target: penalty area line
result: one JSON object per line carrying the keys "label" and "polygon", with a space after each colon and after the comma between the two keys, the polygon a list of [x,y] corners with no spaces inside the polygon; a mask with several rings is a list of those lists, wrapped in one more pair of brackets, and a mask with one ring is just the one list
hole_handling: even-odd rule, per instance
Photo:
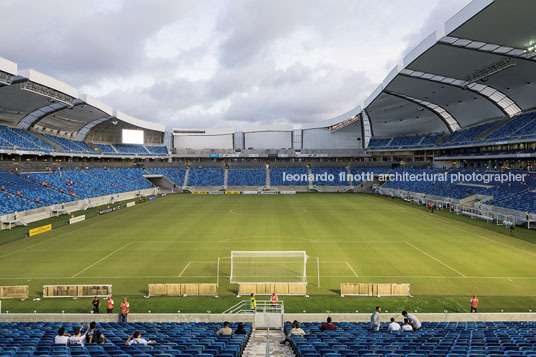
{"label": "penalty area line", "polygon": [[178,276],[180,278],[188,268],[191,264],[193,262],[188,262],[188,263],[183,269]]}
{"label": "penalty area line", "polygon": [[352,267],[347,260],[346,262],[345,262],[348,267],[353,273],[356,276],[354,277],[359,277],[357,273]]}
{"label": "penalty area line", "polygon": [[123,249],[133,243],[131,242],[128,243],[115,250],[109,254],[90,265],[77,273],[70,278],[74,278],[96,265]]}

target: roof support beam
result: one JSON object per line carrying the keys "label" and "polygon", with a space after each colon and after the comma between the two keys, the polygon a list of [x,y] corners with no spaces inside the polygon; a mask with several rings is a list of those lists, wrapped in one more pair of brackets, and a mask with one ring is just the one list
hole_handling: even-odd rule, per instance
{"label": "roof support beam", "polygon": [[62,110],[68,107],[68,105],[60,102],[56,102],[49,105],[39,108],[28,114],[18,122],[17,127],[27,130],[36,123],[48,115]]}
{"label": "roof support beam", "polygon": [[505,46],[466,39],[459,38],[450,36],[445,36],[439,39],[438,43],[449,45],[455,47],[465,48],[470,50],[474,50],[483,52],[492,53],[497,55],[506,56],[533,61],[536,61],[536,51],[529,51],[525,49],[515,48]]}
{"label": "roof support beam", "polygon": [[113,116],[109,116],[107,117],[101,118],[93,121],[87,124],[78,131],[76,137],[79,140],[84,141],[87,136],[91,130],[91,129],[100,124],[106,121],[114,118]]}
{"label": "roof support beam", "polygon": [[445,124],[451,133],[462,128],[459,123],[450,113],[440,106],[436,104],[416,98],[403,94],[390,91],[384,90],[385,93],[395,96],[399,98],[404,99],[419,105],[425,107],[430,110],[440,118]]}
{"label": "roof support beam", "polygon": [[522,111],[514,101],[505,94],[494,88],[480,83],[473,83],[467,84],[462,80],[424,72],[410,70],[408,69],[402,69],[399,74],[405,76],[439,83],[470,90],[484,97],[498,107],[502,112],[511,117],[521,113]]}

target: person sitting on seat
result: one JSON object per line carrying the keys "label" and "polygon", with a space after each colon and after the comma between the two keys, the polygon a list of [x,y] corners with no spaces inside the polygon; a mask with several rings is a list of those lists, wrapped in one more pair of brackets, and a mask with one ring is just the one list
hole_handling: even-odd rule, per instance
{"label": "person sitting on seat", "polygon": [[125,343],[125,345],[138,345],[138,344],[142,345],[153,344],[157,342],[155,340],[151,340],[149,341],[141,337],[141,335],[140,331],[135,331],[134,334],[129,337]]}
{"label": "person sitting on seat", "polygon": [[413,327],[411,326],[408,318],[404,318],[404,324],[401,329],[405,332],[409,331],[413,331]]}
{"label": "person sitting on seat", "polygon": [[399,331],[401,330],[401,326],[397,323],[396,323],[394,318],[391,318],[390,321],[391,321],[388,327],[388,330],[391,332]]}
{"label": "person sitting on seat", "polygon": [[65,334],[65,329],[64,327],[60,327],[58,331],[58,335],[56,335],[54,340],[54,344],[58,344],[67,345],[70,334]]}
{"label": "person sitting on seat", "polygon": [[74,335],[70,337],[69,336],[68,343],[70,345],[80,345],[84,346],[86,340],[86,336],[89,331],[89,326],[88,328],[84,334],[82,334],[82,331],[85,325],[81,325],[83,326],[79,328],[74,328]]}
{"label": "person sitting on seat", "polygon": [[415,331],[421,329],[421,323],[419,319],[413,314],[409,314],[405,311],[402,311],[402,315],[409,320],[410,324]]}
{"label": "person sitting on seat", "polygon": [[320,330],[322,331],[326,331],[326,330],[330,331],[338,329],[337,328],[337,327],[333,322],[332,324],[332,319],[333,318],[329,317],[327,318],[327,322],[323,322],[321,325]]}
{"label": "person sitting on seat", "polygon": [[225,321],[222,328],[217,331],[216,334],[218,336],[232,335],[232,330],[229,326],[229,322]]}
{"label": "person sitting on seat", "polygon": [[244,327],[244,323],[240,322],[238,325],[238,326],[234,333],[236,335],[242,334],[245,335],[247,334],[247,332]]}
{"label": "person sitting on seat", "polygon": [[89,326],[89,331],[86,332],[86,343],[93,343],[100,344],[108,342],[108,341],[100,330],[96,328],[96,322],[91,322]]}

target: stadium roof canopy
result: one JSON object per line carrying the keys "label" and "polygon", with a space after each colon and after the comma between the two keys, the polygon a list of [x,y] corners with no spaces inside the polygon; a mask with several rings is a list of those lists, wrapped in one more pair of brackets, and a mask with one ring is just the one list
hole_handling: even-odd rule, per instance
{"label": "stadium roof canopy", "polygon": [[19,127],[25,129],[36,126],[53,131],[71,135],[83,140],[92,129],[97,130],[101,127],[105,127],[107,122],[118,124],[122,127],[137,128],[160,132],[165,132],[163,125],[140,120],[116,110],[89,95],[79,95],[78,90],[67,84],[31,69],[19,71],[16,63],[0,58],[0,123]]}
{"label": "stadium roof canopy", "polygon": [[474,0],[418,45],[389,74],[380,86],[367,98],[362,106],[368,115],[374,136],[387,136],[445,131],[452,131],[495,118],[510,116],[534,108],[536,101],[536,64],[534,15],[536,11],[536,0]]}

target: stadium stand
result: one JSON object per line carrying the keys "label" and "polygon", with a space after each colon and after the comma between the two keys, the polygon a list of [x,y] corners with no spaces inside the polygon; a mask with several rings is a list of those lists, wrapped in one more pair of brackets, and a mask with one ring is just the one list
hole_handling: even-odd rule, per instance
{"label": "stadium stand", "polygon": [[500,127],[489,135],[481,141],[489,141],[493,140],[502,139],[532,138],[536,137],[536,112],[532,112],[519,115],[515,117]]}
{"label": "stadium stand", "polygon": [[165,176],[168,178],[178,186],[181,187],[184,185],[185,177],[186,173],[186,169],[182,168],[150,168],[148,170],[150,174],[160,174]]}
{"label": "stadium stand", "polygon": [[85,143],[80,141],[76,141],[65,138],[60,137],[49,134],[41,134],[49,140],[53,142],[64,150],[68,152],[81,153],[90,153],[92,154],[96,152]]}
{"label": "stadium stand", "polygon": [[5,126],[0,126],[0,136],[1,140],[0,143],[3,147],[13,149],[21,149],[33,151],[53,151],[54,149],[52,146],[46,143],[34,136],[30,133],[24,130],[17,128],[12,128]]}
{"label": "stadium stand", "polygon": [[164,146],[145,146],[145,147],[151,154],[166,155],[168,154],[168,151],[166,147]]}
{"label": "stadium stand", "polygon": [[307,175],[308,173],[307,168],[283,168],[277,167],[279,168],[270,168],[270,186],[309,186],[309,181],[307,180],[291,181],[284,179],[283,175]]}
{"label": "stadium stand", "polygon": [[228,172],[228,179],[227,186],[257,186],[261,187],[266,185],[266,171],[263,169],[230,169]]}
{"label": "stadium stand", "polygon": [[372,138],[369,144],[369,149],[375,150],[378,149],[414,149],[425,148],[434,146],[437,141],[445,134],[443,133],[432,133],[434,134],[422,135],[396,136],[391,138]]}
{"label": "stadium stand", "polygon": [[497,125],[500,120],[497,120],[471,127],[456,131],[445,140],[440,146],[446,146],[456,144],[460,144],[469,143],[477,137],[481,135],[486,131],[490,129],[494,126]]}
{"label": "stadium stand", "polygon": [[4,214],[22,211],[65,202],[110,194],[146,189],[153,186],[142,176],[147,173],[142,168],[130,168],[128,169],[96,169],[74,170],[59,170],[43,172],[22,173],[18,175],[11,173],[0,171],[0,184],[3,188],[2,193],[2,198],[7,198],[0,201],[0,212]]}
{"label": "stadium stand", "polygon": [[[388,333],[386,324],[382,324],[379,332],[371,331],[369,323],[337,323],[337,330],[320,332],[320,323],[302,323],[301,328],[308,334],[304,336],[292,335],[290,341],[298,357],[316,357],[323,356],[336,357],[375,356],[428,356],[432,357],[439,356],[536,356],[536,337],[534,333],[536,326],[536,322],[423,322],[421,330],[414,332],[405,332]],[[290,324],[286,323],[284,328],[287,333],[290,329]]]}
{"label": "stadium stand", "polygon": [[134,154],[145,155],[150,153],[145,149],[146,148],[142,145],[132,145],[118,144],[114,144],[113,146],[116,150],[118,153],[127,154]]}
{"label": "stadium stand", "polygon": [[[0,322],[0,356],[122,356],[138,356],[142,357],[155,356],[210,356],[237,357],[241,355],[252,331],[252,323],[244,323],[245,335],[216,336],[216,331],[222,327],[222,323],[101,323],[96,326],[105,336],[108,342],[102,344],[70,345],[54,345],[54,338],[59,328],[64,327],[67,333],[72,333],[73,329],[82,325],[77,323],[28,322],[10,323]],[[125,345],[125,341],[136,331],[140,331],[144,337],[158,342],[150,345]],[[231,323],[230,327],[235,330],[238,323]]]}
{"label": "stadium stand", "polygon": [[[344,180],[348,170],[345,168],[323,168],[319,167],[317,168],[312,168],[311,171],[314,177],[313,184],[319,186],[348,186],[351,184],[347,181],[341,181],[341,176]],[[333,180],[325,179],[324,178],[332,174]],[[340,175],[342,172],[343,176]]]}
{"label": "stadium stand", "polygon": [[222,186],[224,183],[224,168],[192,168],[189,172],[188,182],[188,186]]}

